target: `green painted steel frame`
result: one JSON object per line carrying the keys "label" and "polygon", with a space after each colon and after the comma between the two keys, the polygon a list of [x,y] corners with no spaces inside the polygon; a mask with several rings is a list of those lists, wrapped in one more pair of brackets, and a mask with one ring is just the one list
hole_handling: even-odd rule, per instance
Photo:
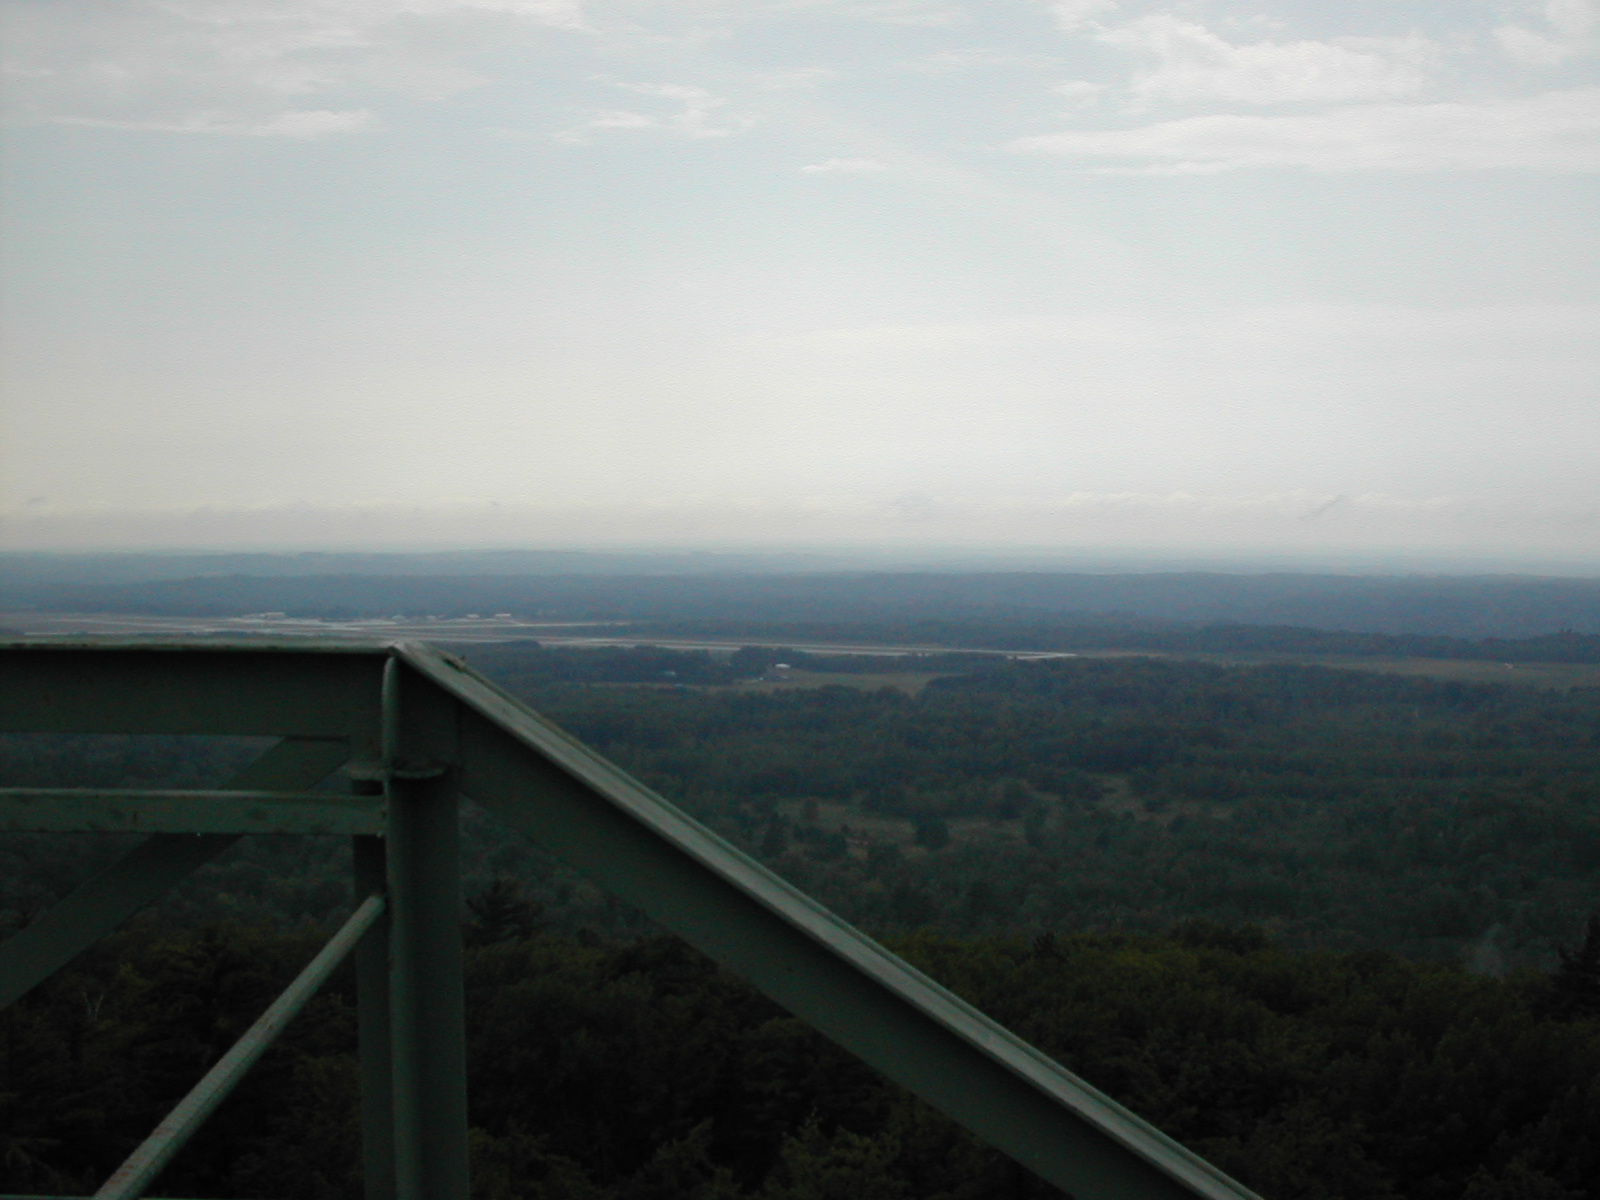
{"label": "green painted steel frame", "polygon": [[385,825],[384,802],[370,798],[256,789],[149,791],[130,789],[42,789],[0,788],[0,832],[110,832],[358,834],[382,834]]}
{"label": "green painted steel frame", "polygon": [[[239,839],[237,833],[168,833],[156,833],[0,945],[0,1008],[4,1008]],[[243,789],[312,787],[339,767],[349,754],[346,743],[285,739],[269,749],[228,781],[233,787]]]}
{"label": "green painted steel frame", "polygon": [[386,905],[383,895],[372,895],[362,902],[348,920],[272,1004],[207,1073],[95,1194],[94,1200],[136,1200],[237,1085],[294,1016],[301,1011],[324,982],[382,916]]}
{"label": "green painted steel frame", "polygon": [[[56,643],[32,641],[0,649],[8,673],[0,687],[0,730],[251,734],[344,739],[358,778],[387,778],[390,802],[388,846],[393,976],[387,1007],[362,1012],[363,1029],[389,1026],[393,1061],[363,1048],[363,1082],[377,1088],[391,1071],[392,1116],[366,1100],[370,1171],[373,1129],[396,1134],[397,1194],[405,1200],[462,1200],[465,1194],[464,1093],[459,1090],[459,971],[442,987],[420,965],[460,963],[454,941],[454,795],[468,796],[747,980],[863,1060],[935,1105],[1037,1174],[1083,1200],[1251,1200],[1254,1194],[900,960],[451,656],[419,645]],[[450,1031],[430,1064],[415,1034],[442,1019]],[[445,1091],[433,1116],[412,1107],[439,1093]]]}

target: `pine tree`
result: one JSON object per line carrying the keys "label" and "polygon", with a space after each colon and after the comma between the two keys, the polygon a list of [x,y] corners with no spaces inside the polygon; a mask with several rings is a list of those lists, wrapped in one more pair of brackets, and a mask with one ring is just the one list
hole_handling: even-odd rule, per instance
{"label": "pine tree", "polygon": [[1552,977],[1557,999],[1557,1008],[1560,1015],[1577,1018],[1600,1016],[1600,913],[1591,913],[1586,924],[1585,936],[1577,947],[1570,949],[1563,947],[1558,950],[1560,964]]}
{"label": "pine tree", "polygon": [[543,906],[527,898],[516,881],[506,878],[497,878],[485,889],[465,902],[472,919],[463,930],[465,944],[469,946],[484,946],[506,941],[527,939],[539,930]]}

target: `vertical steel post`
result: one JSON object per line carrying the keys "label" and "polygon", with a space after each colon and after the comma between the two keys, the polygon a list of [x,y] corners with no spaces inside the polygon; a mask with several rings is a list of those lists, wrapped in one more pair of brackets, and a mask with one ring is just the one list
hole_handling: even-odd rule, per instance
{"label": "vertical steel post", "polygon": [[[365,935],[353,954],[356,977],[364,1194],[365,1200],[396,1200],[394,1119],[389,981],[390,949],[387,912]],[[388,890],[385,839],[375,836],[357,836],[352,839],[355,885],[357,898]],[[358,795],[382,791],[381,783],[360,781],[352,788]]]}
{"label": "vertical steel post", "polygon": [[452,766],[412,761],[406,756],[408,723],[400,718],[399,663],[391,658],[384,673],[384,722],[388,801],[387,863],[390,910],[390,1001],[396,1200],[468,1200],[469,1182],[463,953],[459,920],[460,899],[457,770]]}
{"label": "vertical steel post", "polygon": [[457,805],[452,774],[428,779],[393,779],[390,784],[388,865],[391,908],[391,1005],[397,1200],[467,1200],[468,1186],[463,960],[459,921],[459,865]]}

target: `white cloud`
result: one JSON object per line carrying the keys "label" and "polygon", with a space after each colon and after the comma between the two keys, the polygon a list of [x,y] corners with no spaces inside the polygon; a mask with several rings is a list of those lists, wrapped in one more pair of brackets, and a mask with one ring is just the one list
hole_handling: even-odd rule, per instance
{"label": "white cloud", "polygon": [[656,118],[628,111],[612,111],[597,114],[589,123],[589,128],[604,129],[646,129],[659,127],[660,123]]}
{"label": "white cloud", "polygon": [[851,17],[886,24],[931,27],[947,27],[960,23],[965,15],[959,9],[950,5],[926,0],[867,0],[863,2],[850,4],[846,10]]}
{"label": "white cloud", "polygon": [[887,170],[887,164],[871,158],[844,158],[834,157],[821,162],[805,165],[800,168],[801,172],[814,174],[835,173],[869,173]]}
{"label": "white cloud", "polygon": [[1545,9],[1546,18],[1555,29],[1564,36],[1571,38],[1585,37],[1593,33],[1600,22],[1600,13],[1594,0],[1548,0]]}
{"label": "white cloud", "polygon": [[1155,65],[1134,75],[1131,92],[1145,100],[1203,101],[1218,100],[1256,104],[1296,102],[1327,102],[1396,98],[1416,94],[1426,84],[1429,69],[1438,57],[1437,46],[1423,38],[1346,38],[1329,41],[1263,42],[1233,45],[1199,24],[1161,13],[1100,33],[1100,40],[1154,59]]}
{"label": "white cloud", "polygon": [[660,98],[681,105],[676,112],[646,113],[629,110],[602,111],[593,115],[582,127],[556,134],[556,139],[570,144],[588,141],[587,130],[648,130],[695,140],[731,136],[756,122],[753,116],[723,112],[728,100],[696,86],[673,84],[637,83],[614,81],[614,86],[642,95]]}
{"label": "white cloud", "polygon": [[1527,98],[1478,103],[1398,104],[1351,106],[1314,114],[1270,116],[1216,115],[1161,122],[1131,129],[1067,132],[1017,139],[1007,149],[1060,155],[1088,161],[1131,161],[1142,165],[1109,169],[1161,173],[1206,173],[1250,167],[1297,167],[1320,171],[1488,169],[1517,169],[1568,172],[1600,172],[1600,86],[1559,91]]}
{"label": "white cloud", "polygon": [[910,69],[935,74],[950,74],[982,69],[1040,69],[1058,65],[1059,59],[1053,56],[1017,52],[991,47],[969,47],[937,52],[905,65]]}
{"label": "white cloud", "polygon": [[224,113],[196,113],[179,120],[144,119],[140,120],[121,120],[78,117],[61,117],[58,123],[81,126],[157,132],[196,133],[311,139],[331,135],[357,133],[377,124],[374,112],[364,109],[339,111],[325,110],[291,110],[261,121],[236,120]]}
{"label": "white cloud", "polygon": [[1095,17],[1116,11],[1119,6],[1116,0],[1049,0],[1049,4],[1059,28],[1065,32],[1075,32],[1091,23]]}
{"label": "white cloud", "polygon": [[[507,28],[588,30],[576,0],[77,0],[72,3],[12,5],[5,11],[6,68],[12,120],[182,131],[278,131],[317,123],[302,113],[354,111],[384,93],[434,101],[490,82],[466,64],[471,58],[505,40]],[[308,110],[303,97],[337,97],[333,105]]]}
{"label": "white cloud", "polygon": [[249,128],[248,133],[259,136],[276,136],[304,138],[357,132],[372,126],[376,119],[370,110],[339,111],[319,110],[302,110],[284,113]]}
{"label": "white cloud", "polygon": [[1529,66],[1554,66],[1577,53],[1575,48],[1568,43],[1518,26],[1505,26],[1495,30],[1495,36],[1507,56],[1519,63]]}
{"label": "white cloud", "polygon": [[760,86],[773,90],[785,90],[810,88],[837,79],[841,74],[836,68],[817,66],[770,73],[759,79]]}
{"label": "white cloud", "polygon": [[1507,56],[1526,66],[1554,66],[1570,58],[1593,52],[1595,45],[1594,35],[1600,19],[1595,0],[1549,0],[1543,7],[1543,15],[1550,28],[1550,33],[1541,33],[1519,25],[1508,25],[1495,30],[1496,37]]}
{"label": "white cloud", "polygon": [[1081,103],[1093,99],[1106,89],[1106,85],[1084,80],[1074,80],[1052,85],[1049,90],[1053,93]]}
{"label": "white cloud", "polygon": [[664,10],[708,19],[719,24],[724,32],[729,26],[770,19],[784,20],[798,16],[816,16],[885,25],[933,28],[947,28],[964,23],[969,18],[960,3],[943,0],[671,0],[664,4],[657,0],[632,0],[633,7],[659,14]]}
{"label": "white cloud", "polygon": [[460,10],[474,10],[505,13],[529,19],[550,27],[586,32],[591,30],[582,0],[399,0],[402,11],[427,14]]}
{"label": "white cloud", "polygon": [[398,17],[433,17],[467,13],[497,13],[522,18],[541,25],[577,30],[589,28],[582,0],[160,0],[159,4],[146,1],[138,6],[153,8],[191,21],[222,26],[276,21],[327,28],[364,29]]}

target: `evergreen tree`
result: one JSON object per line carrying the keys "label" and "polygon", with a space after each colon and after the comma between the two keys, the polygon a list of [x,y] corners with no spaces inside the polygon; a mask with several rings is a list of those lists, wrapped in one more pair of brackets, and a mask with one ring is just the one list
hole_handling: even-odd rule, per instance
{"label": "evergreen tree", "polygon": [[502,877],[496,879],[481,892],[467,900],[466,905],[471,919],[463,929],[463,940],[467,946],[484,946],[506,941],[522,940],[532,936],[539,930],[542,905],[526,897],[518,881]]}
{"label": "evergreen tree", "polygon": [[1558,949],[1560,963],[1553,977],[1558,1015],[1577,1018],[1600,1016],[1600,913],[1591,913],[1587,921],[1584,938],[1577,947]]}

